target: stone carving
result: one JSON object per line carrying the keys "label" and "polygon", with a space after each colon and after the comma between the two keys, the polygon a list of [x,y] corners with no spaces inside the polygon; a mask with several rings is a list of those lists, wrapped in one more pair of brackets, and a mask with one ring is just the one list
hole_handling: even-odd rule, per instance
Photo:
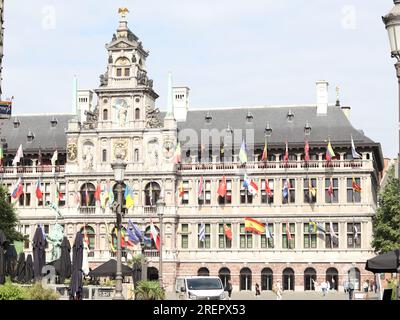
{"label": "stone carving", "polygon": [[108,72],[105,73],[101,75],[100,76],[100,84],[101,88],[103,86],[107,86],[108,84]]}
{"label": "stone carving", "polygon": [[166,140],[163,145],[163,152],[164,156],[167,160],[171,159],[174,154],[175,147],[175,143],[174,142],[170,140]]}
{"label": "stone carving", "polygon": [[112,39],[112,41],[116,41],[117,39],[117,37],[115,33],[114,32]]}
{"label": "stone carving", "polygon": [[113,59],[112,55],[109,55],[108,63],[111,64],[113,63]]}
{"label": "stone carving", "polygon": [[119,127],[125,127],[127,123],[127,118],[128,106],[127,102],[123,99],[117,99],[114,104],[115,112],[115,120],[117,124],[118,122]]}
{"label": "stone carving", "polygon": [[83,123],[83,127],[85,130],[89,130],[97,128],[98,114],[99,111],[97,107],[96,108],[93,112],[91,111],[85,111],[86,119],[87,120]]}
{"label": "stone carving", "polygon": [[119,140],[114,143],[114,158],[116,159],[120,157],[121,159],[126,161],[127,160],[128,150],[128,141],[126,140]]}
{"label": "stone carving", "polygon": [[118,116],[119,120],[119,123],[120,127],[125,127],[125,126],[127,119],[127,108],[122,106],[121,107],[119,110]]}
{"label": "stone carving", "polygon": [[138,69],[137,74],[137,80],[139,85],[147,85],[148,78],[147,77],[147,72],[143,70]]}
{"label": "stone carving", "polygon": [[61,246],[64,236],[64,229],[60,224],[56,223],[53,228],[52,232],[48,235],[46,236],[46,240],[53,246],[51,252],[51,260],[53,261],[59,259],[61,255]]}
{"label": "stone carving", "polygon": [[87,170],[93,170],[94,163],[93,149],[93,145],[89,144],[88,144],[84,146],[84,149],[82,158],[84,161],[84,169]]}
{"label": "stone carving", "polygon": [[76,143],[70,143],[67,148],[67,153],[68,161],[74,162],[77,158],[77,153],[78,151]]}
{"label": "stone carving", "polygon": [[136,63],[137,61],[135,53],[133,53],[132,58],[132,63]]}
{"label": "stone carving", "polygon": [[157,139],[153,139],[148,143],[147,150],[148,156],[147,158],[149,162],[149,166],[154,167],[154,166],[158,166],[159,162],[159,145]]}
{"label": "stone carving", "polygon": [[150,106],[146,106],[146,127],[149,128],[159,128],[163,126],[159,117],[160,112],[158,108],[154,108]]}

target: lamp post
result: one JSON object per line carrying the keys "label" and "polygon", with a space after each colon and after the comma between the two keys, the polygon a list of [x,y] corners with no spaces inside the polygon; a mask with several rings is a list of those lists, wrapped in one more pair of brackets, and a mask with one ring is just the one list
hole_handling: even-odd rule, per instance
{"label": "lamp post", "polygon": [[165,203],[163,199],[161,198],[157,201],[156,205],[157,209],[157,214],[159,218],[160,228],[160,243],[159,262],[159,281],[162,288],[163,286],[163,282],[162,273],[163,275],[162,268],[162,253],[163,245],[162,247],[163,241],[163,219]]}
{"label": "lamp post", "polygon": [[122,216],[123,194],[122,195],[123,188],[122,186],[124,179],[125,170],[127,165],[123,162],[121,156],[117,157],[117,161],[111,165],[114,172],[114,177],[117,184],[117,204],[115,207],[116,216],[117,240],[117,260],[116,283],[114,300],[124,300],[124,297],[122,293],[122,276],[121,241],[121,232]]}
{"label": "lamp post", "polygon": [[141,251],[142,251],[141,260],[141,280],[147,280],[147,266],[145,254],[145,239],[144,241],[145,233],[145,225],[143,225],[142,232]]}
{"label": "lamp post", "polygon": [[[389,39],[391,51],[391,56],[397,59],[397,62],[395,63],[396,73],[398,80],[399,102],[399,125],[398,129],[400,129],[400,0],[394,0],[395,7],[386,15],[382,17],[383,21],[388,32]],[[399,299],[400,297],[400,281],[399,277],[400,271],[400,265],[397,271],[398,277],[396,294],[396,298]],[[397,178],[400,179],[400,131],[399,133],[399,151],[397,161],[398,168],[397,171]],[[400,264],[400,261],[397,262]]]}

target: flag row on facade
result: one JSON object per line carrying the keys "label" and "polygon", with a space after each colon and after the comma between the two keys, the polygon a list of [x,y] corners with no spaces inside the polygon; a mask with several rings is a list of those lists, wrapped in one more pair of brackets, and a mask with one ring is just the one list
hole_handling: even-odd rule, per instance
{"label": "flag row on facade", "polygon": [[[24,156],[22,144],[21,144],[17,150],[16,154],[12,162],[12,166],[17,166],[21,161],[21,160]],[[56,149],[53,154],[51,160],[52,165],[55,166],[58,159],[58,150]],[[2,145],[0,145],[0,166],[2,166],[4,161],[4,151]],[[39,149],[38,161],[37,165],[42,165],[42,156],[41,149]]]}

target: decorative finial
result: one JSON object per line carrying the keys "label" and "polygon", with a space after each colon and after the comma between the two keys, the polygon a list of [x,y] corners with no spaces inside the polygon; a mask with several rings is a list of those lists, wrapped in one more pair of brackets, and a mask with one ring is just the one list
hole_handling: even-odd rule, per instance
{"label": "decorative finial", "polygon": [[121,19],[125,19],[126,18],[126,14],[130,12],[129,11],[128,8],[124,7],[120,8],[119,8],[118,12],[121,16]]}
{"label": "decorative finial", "polygon": [[340,106],[340,90],[339,86],[336,86],[336,106]]}

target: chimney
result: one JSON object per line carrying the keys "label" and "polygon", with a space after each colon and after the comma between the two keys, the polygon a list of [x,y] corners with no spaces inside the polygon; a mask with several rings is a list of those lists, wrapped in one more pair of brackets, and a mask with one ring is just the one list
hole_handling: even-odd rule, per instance
{"label": "chimney", "polygon": [[342,106],[341,109],[342,111],[345,115],[348,120],[350,120],[350,115],[351,107],[349,106]]}
{"label": "chimney", "polygon": [[175,118],[177,122],[182,122],[186,121],[187,114],[189,106],[189,93],[190,89],[187,87],[174,87],[173,90],[173,100],[174,112]]}
{"label": "chimney", "polygon": [[328,102],[329,98],[328,91],[329,83],[326,81],[318,81],[316,82],[317,96],[317,114],[320,115],[325,115],[327,114]]}

